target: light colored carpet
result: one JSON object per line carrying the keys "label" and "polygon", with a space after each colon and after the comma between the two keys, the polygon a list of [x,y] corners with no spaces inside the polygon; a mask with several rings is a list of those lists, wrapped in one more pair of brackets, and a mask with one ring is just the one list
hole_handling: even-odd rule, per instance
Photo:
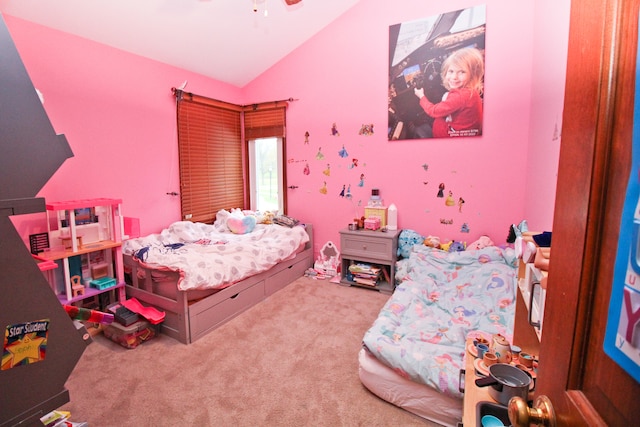
{"label": "light colored carpet", "polygon": [[91,427],[128,426],[423,426],[432,424],[380,399],[368,391],[359,381],[357,356],[362,338],[388,297],[375,291],[339,285],[303,277],[191,345],[185,345],[162,335],[131,350],[123,348],[99,334],[87,348],[67,383],[72,401],[61,409],[71,411],[73,421],[87,421]]}

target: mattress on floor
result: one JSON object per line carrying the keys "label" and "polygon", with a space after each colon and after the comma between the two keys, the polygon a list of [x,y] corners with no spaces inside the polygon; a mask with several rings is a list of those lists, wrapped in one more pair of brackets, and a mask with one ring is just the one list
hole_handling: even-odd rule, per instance
{"label": "mattress on floor", "polygon": [[362,348],[359,353],[359,377],[365,387],[380,398],[421,417],[445,426],[456,426],[462,419],[463,403],[461,399],[448,396],[431,387],[424,384],[415,382],[401,376],[382,363],[365,348]]}

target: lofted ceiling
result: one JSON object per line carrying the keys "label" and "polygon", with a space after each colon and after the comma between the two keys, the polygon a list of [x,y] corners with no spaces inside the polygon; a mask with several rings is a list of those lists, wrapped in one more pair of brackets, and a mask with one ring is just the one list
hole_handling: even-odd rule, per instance
{"label": "lofted ceiling", "polygon": [[197,73],[240,87],[246,85],[356,4],[360,0],[302,0],[297,4],[288,6],[286,0],[0,0],[0,13],[19,18]]}

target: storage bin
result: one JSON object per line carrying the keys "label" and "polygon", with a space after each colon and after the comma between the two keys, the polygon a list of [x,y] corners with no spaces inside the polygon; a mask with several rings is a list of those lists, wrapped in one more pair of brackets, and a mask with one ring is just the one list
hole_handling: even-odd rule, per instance
{"label": "storage bin", "polygon": [[104,336],[126,348],[131,349],[136,348],[139,344],[156,336],[158,332],[159,325],[152,325],[144,319],[127,326],[125,326],[115,322],[107,326],[104,330]]}

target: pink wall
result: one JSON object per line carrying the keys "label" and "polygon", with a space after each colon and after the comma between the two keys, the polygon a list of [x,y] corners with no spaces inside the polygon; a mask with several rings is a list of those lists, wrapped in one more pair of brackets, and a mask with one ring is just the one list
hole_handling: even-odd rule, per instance
{"label": "pink wall", "polygon": [[525,199],[525,212],[531,230],[543,231],[552,229],[557,177],[562,125],[564,96],[558,97],[559,93],[563,94],[565,87],[566,63],[569,27],[570,1],[548,1],[536,2],[535,26],[534,31],[536,35],[533,48],[534,61],[533,68],[534,78],[531,85],[532,99],[532,112],[530,118],[530,125],[526,193],[530,196]]}
{"label": "pink wall", "polygon": [[[289,191],[289,214],[314,224],[317,248],[328,240],[339,242],[338,230],[352,220],[358,200],[365,205],[373,188],[379,188],[385,202],[398,205],[400,228],[409,228],[446,239],[474,240],[482,233],[503,244],[509,225],[526,217],[529,209],[536,214],[536,223],[546,229],[553,211],[555,179],[548,179],[536,196],[539,203],[528,203],[527,182],[538,175],[528,171],[529,158],[535,159],[540,151],[529,149],[529,142],[547,139],[562,106],[566,49],[569,0],[550,26],[546,17],[535,14],[537,8],[553,4],[551,0],[510,2],[496,0],[438,1],[406,0],[401,8],[385,0],[364,0],[245,88],[241,89],[5,15],[5,20],[34,83],[45,95],[45,107],[57,132],[65,133],[76,155],[66,162],[40,194],[50,200],[96,197],[123,197],[125,215],[141,218],[142,234],[154,233],[179,218],[179,199],[165,194],[178,189],[174,102],[169,89],[188,79],[188,91],[231,102],[248,103],[293,97],[288,114],[288,184],[300,187]],[[388,26],[474,5],[487,4],[485,124],[483,137],[454,140],[386,141],[387,110]],[[466,202],[461,213],[436,196],[440,181]],[[557,150],[547,144],[533,165],[538,168],[545,160],[552,176],[557,168]],[[18,227],[23,236],[40,231],[41,218],[21,220]],[[374,136],[358,136],[358,131],[363,123],[375,124]],[[350,184],[353,202],[339,196],[342,186]],[[541,71],[537,56],[554,58]],[[329,136],[332,122],[337,122],[341,137]],[[343,144],[349,153],[348,160],[337,155]],[[544,98],[531,89],[547,87]],[[460,225],[467,222],[471,232],[460,233]],[[453,219],[454,225],[440,225],[440,219]],[[304,131],[310,131],[310,144],[304,144]],[[353,157],[358,159],[358,167],[349,168]],[[326,156],[323,160],[315,159],[319,149]],[[306,163],[311,169],[309,176],[302,173]],[[361,173],[365,176],[363,188],[358,186]],[[543,39],[556,43],[535,41],[544,32]],[[326,180],[327,194],[319,192]],[[330,177],[322,173],[330,164]]]}
{"label": "pink wall", "polygon": [[[542,124],[552,128],[549,118],[541,117],[546,102],[554,104],[554,114],[562,104],[566,50],[568,11],[557,14],[552,26],[543,15],[537,24],[531,19],[539,2],[466,1],[444,2],[405,1],[401,8],[382,0],[363,0],[342,17],[245,88],[255,101],[293,97],[299,100],[291,104],[288,115],[288,181],[300,188],[289,191],[290,214],[316,224],[316,247],[328,240],[339,241],[338,231],[354,217],[353,203],[338,196],[343,184],[350,184],[354,198],[366,204],[372,188],[380,188],[384,201],[398,206],[400,228],[409,228],[446,239],[475,240],[481,233],[489,234],[497,243],[504,243],[510,225],[526,218],[528,162],[529,151],[528,141],[537,140]],[[386,138],[387,112],[388,26],[471,6],[486,4],[487,16],[484,136],[457,140],[421,140],[388,142]],[[555,179],[544,181],[532,205],[546,211],[537,214],[544,228],[553,212]],[[456,207],[448,207],[436,195],[440,181],[465,201],[462,212]],[[541,71],[534,58],[550,51],[554,62],[545,62],[546,75],[537,75]],[[357,136],[360,125],[370,122],[375,124],[376,134],[369,137]],[[531,91],[542,80],[552,80],[543,98]],[[551,149],[546,157],[549,169],[557,168],[557,150]],[[545,52],[539,52],[538,32],[544,32],[543,40],[557,40],[544,45]],[[341,137],[331,137],[329,130],[333,121],[338,124]],[[344,143],[350,159],[342,159],[337,155]],[[358,168],[348,169],[351,157],[359,158]],[[460,233],[460,225],[465,222],[470,226],[470,234]],[[360,173],[365,173],[365,187],[356,186]],[[310,131],[310,145],[304,145],[304,131]],[[454,220],[454,225],[441,225],[440,218]],[[328,162],[331,166],[330,178],[322,173]],[[326,195],[319,193],[325,180],[329,189]],[[301,172],[308,162],[311,172],[307,177]],[[315,160],[321,146],[325,160]],[[532,116],[536,119],[536,128],[531,127]],[[421,168],[426,162],[428,171]]]}
{"label": "pink wall", "polygon": [[[74,153],[74,157],[67,160],[38,195],[50,201],[102,197],[122,198],[124,215],[141,218],[141,233],[146,234],[159,231],[168,224],[180,219],[179,197],[166,195],[170,192],[179,192],[176,135],[175,102],[170,89],[188,80],[187,90],[232,102],[241,102],[241,92],[238,88],[189,72],[9,16],[3,16],[34,85],[44,94],[44,106],[56,132],[65,134]],[[45,230],[43,213],[14,218],[14,222],[22,236]]]}

